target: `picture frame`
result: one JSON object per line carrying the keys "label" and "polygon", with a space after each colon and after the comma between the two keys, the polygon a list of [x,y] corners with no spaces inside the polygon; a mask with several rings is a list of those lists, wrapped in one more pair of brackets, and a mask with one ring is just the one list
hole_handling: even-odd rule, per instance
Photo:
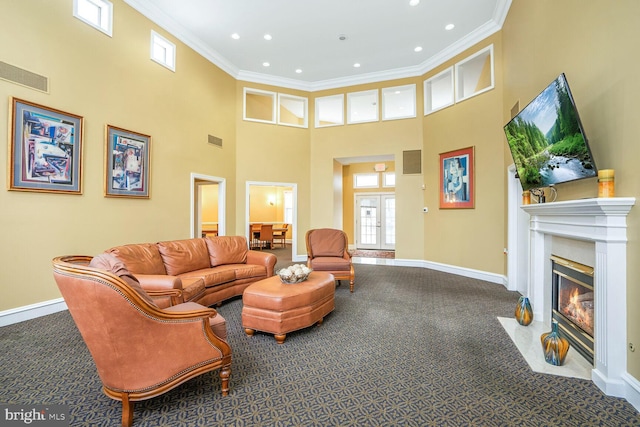
{"label": "picture frame", "polygon": [[465,148],[440,154],[440,209],[455,208],[474,208],[475,199],[474,192],[475,183],[474,146]]}
{"label": "picture frame", "polygon": [[150,198],[150,162],[151,136],[110,125],[106,125],[105,134],[105,170],[104,191],[105,197],[139,198],[146,199]]}
{"label": "picture frame", "polygon": [[17,98],[10,97],[10,122],[9,127],[11,134],[9,144],[8,189],[17,191],[82,194],[83,117]]}

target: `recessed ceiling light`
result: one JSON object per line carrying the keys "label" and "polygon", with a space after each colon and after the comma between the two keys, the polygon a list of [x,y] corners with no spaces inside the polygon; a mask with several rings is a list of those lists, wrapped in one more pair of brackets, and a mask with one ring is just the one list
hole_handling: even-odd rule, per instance
{"label": "recessed ceiling light", "polygon": [[420,0],[410,0],[409,3],[410,6],[415,6],[419,4],[420,2]]}
{"label": "recessed ceiling light", "polygon": [[269,67],[270,65],[270,63],[268,62],[264,62],[261,64],[265,67]]}
{"label": "recessed ceiling light", "polygon": [[362,65],[359,63],[354,63],[354,65],[352,65],[356,68],[358,68]]}
{"label": "recessed ceiling light", "polygon": [[445,27],[446,30],[451,30],[456,27],[455,26],[454,24],[447,24]]}
{"label": "recessed ceiling light", "polygon": [[416,52],[418,52],[422,51],[423,48],[420,46],[418,46],[414,48],[415,53]]}
{"label": "recessed ceiling light", "polygon": [[265,40],[270,41],[268,40],[272,40],[272,36],[270,34],[266,34],[263,36]]}
{"label": "recessed ceiling light", "polygon": [[238,33],[234,33],[231,35],[231,39],[232,38],[236,40],[240,38],[240,35]]}
{"label": "recessed ceiling light", "polygon": [[340,34],[338,37],[339,40],[341,41],[345,41],[347,40],[347,36],[344,34]]}
{"label": "recessed ceiling light", "polygon": [[299,69],[299,68],[294,71],[299,74],[302,73],[302,69]]}

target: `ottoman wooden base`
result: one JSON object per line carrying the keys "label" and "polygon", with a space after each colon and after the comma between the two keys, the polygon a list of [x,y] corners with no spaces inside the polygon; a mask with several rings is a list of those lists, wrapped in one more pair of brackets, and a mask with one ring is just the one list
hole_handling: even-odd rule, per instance
{"label": "ottoman wooden base", "polygon": [[242,323],[247,335],[252,336],[256,330],[273,334],[278,344],[283,344],[287,333],[317,324],[322,324],[324,317],[334,310],[335,279],[331,273],[313,271],[305,282],[294,284],[282,284],[278,275],[254,283],[247,287],[243,293]]}

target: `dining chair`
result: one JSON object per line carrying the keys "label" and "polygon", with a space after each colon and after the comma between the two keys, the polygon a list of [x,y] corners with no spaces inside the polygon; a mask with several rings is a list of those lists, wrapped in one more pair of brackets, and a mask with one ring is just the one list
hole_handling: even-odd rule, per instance
{"label": "dining chair", "polygon": [[273,248],[273,224],[262,224],[260,230],[258,240],[258,246],[261,250],[268,245],[269,249]]}
{"label": "dining chair", "polygon": [[283,248],[286,247],[286,237],[288,230],[289,224],[283,224],[280,228],[273,231],[273,242],[275,246],[277,240],[281,242]]}

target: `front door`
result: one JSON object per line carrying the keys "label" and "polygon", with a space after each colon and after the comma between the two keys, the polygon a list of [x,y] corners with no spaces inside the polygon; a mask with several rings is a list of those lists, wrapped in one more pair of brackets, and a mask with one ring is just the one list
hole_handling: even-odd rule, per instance
{"label": "front door", "polygon": [[395,194],[360,194],[355,196],[355,220],[356,240],[355,244],[357,249],[378,249],[391,250],[395,249]]}

